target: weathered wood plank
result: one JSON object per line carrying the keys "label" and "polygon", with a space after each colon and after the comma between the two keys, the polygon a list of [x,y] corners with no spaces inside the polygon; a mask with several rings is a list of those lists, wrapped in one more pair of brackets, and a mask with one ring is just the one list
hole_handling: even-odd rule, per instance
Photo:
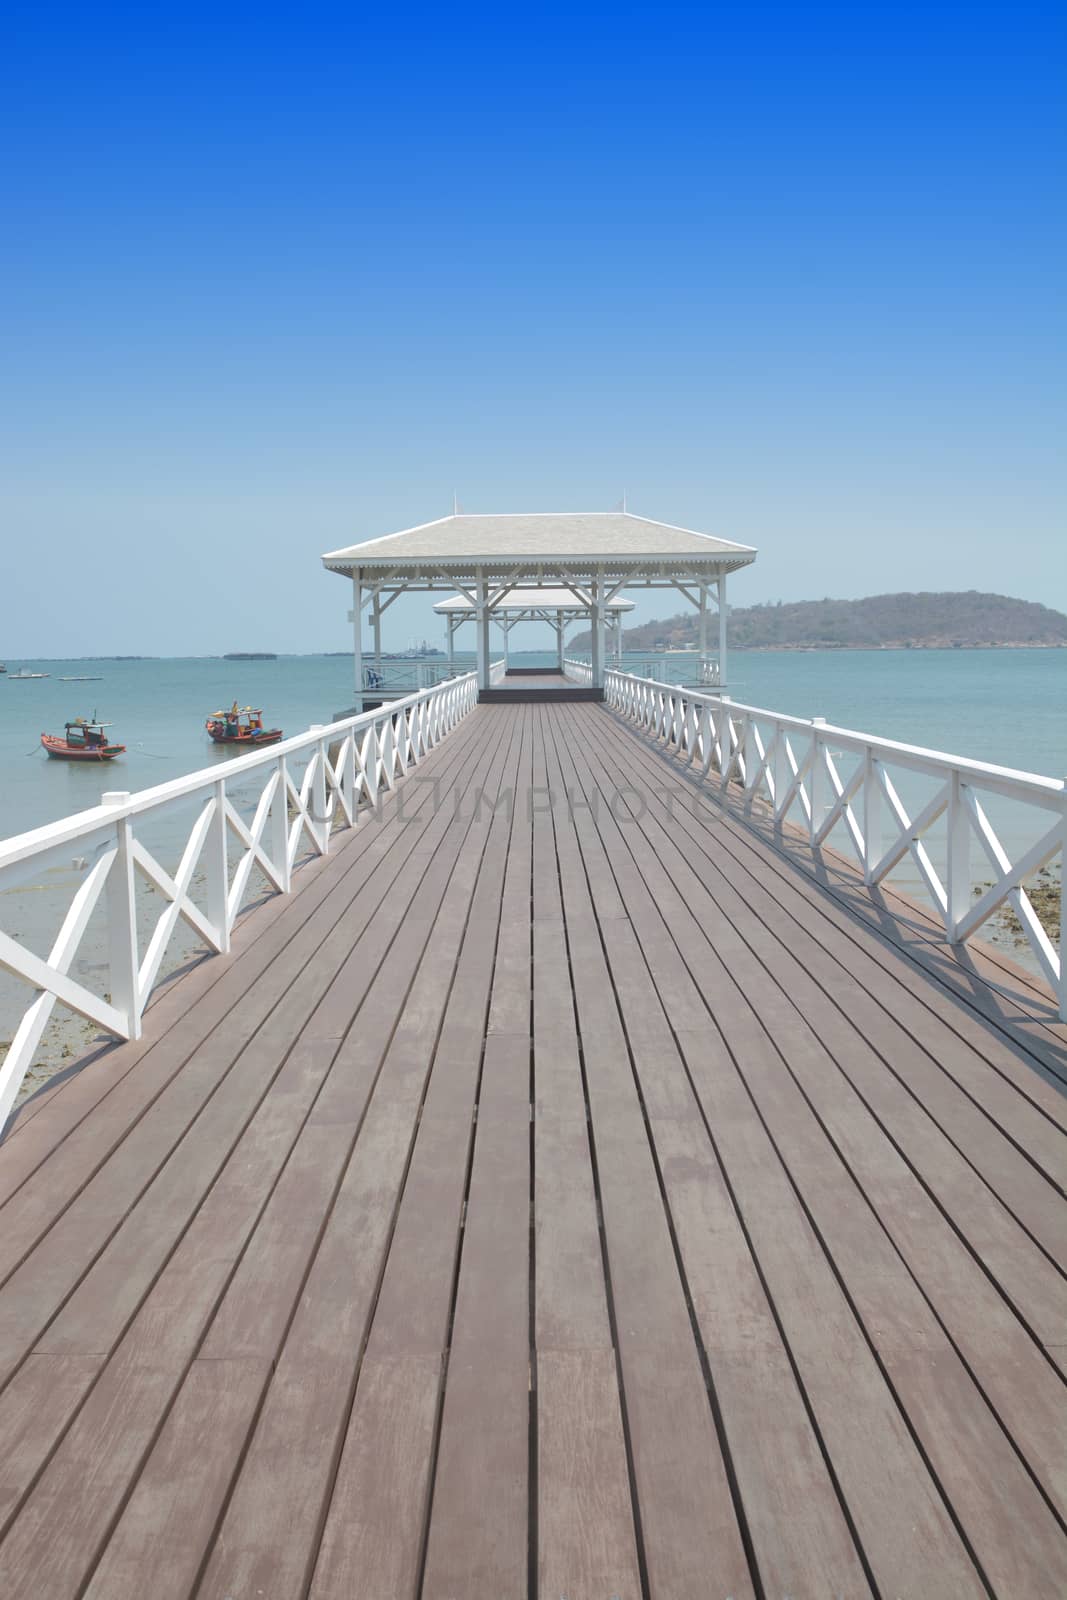
{"label": "weathered wood plank", "polygon": [[642,1592],[620,1414],[615,1354],[609,1349],[538,1349],[537,1356],[538,1427],[538,1556],[537,1593],[541,1600],[601,1600],[605,1596],[638,1600]]}
{"label": "weathered wood plank", "polygon": [[202,1551],[208,1544],[228,1487],[231,1461],[245,1439],[249,1417],[269,1376],[269,1364],[254,1358],[195,1361],[182,1386],[182,1404],[171,1411],[159,1439],[140,1472],[130,1500],[84,1592],[87,1600],[139,1600],[150,1594],[154,1600],[181,1600],[193,1594]]}
{"label": "weathered wood plank", "polygon": [[[555,1600],[563,1593],[575,1600],[639,1596],[641,1579],[615,1347],[611,1329],[576,1018],[563,916],[553,816],[541,806],[533,811],[533,868],[534,1342],[536,1372],[537,1584],[540,1600]],[[534,785],[550,791],[547,753],[551,714],[540,713]]]}
{"label": "weathered wood plank", "polygon": [[556,838],[580,1035],[585,1064],[627,1420],[649,1582],[656,1591],[680,1597],[705,1597],[710,1587],[735,1596],[753,1593],[748,1560],[707,1394],[613,989],[601,947],[586,874],[602,879],[609,910],[626,916],[602,849],[584,861],[576,836],[581,809],[558,824]]}
{"label": "weathered wood plank", "polygon": [[442,1416],[422,1590],[423,1600],[450,1600],[457,1595],[482,1600],[525,1593],[528,1567],[528,1497],[530,1380],[528,1243],[530,1200],[529,1157],[529,1039],[507,1034],[487,1036],[478,1103],[478,1119]]}
{"label": "weathered wood plank", "polygon": [[[347,1595],[358,1584],[361,1592],[390,1597],[414,1594],[421,1557],[439,1415],[439,1384],[446,1358],[449,1322],[487,1012],[491,1022],[501,982],[529,989],[529,962],[498,961],[508,925],[528,926],[528,854],[523,844],[525,825],[513,803],[495,814],[486,844],[483,890],[462,943],[438,1045],[434,1104],[424,1106],[325,1524],[312,1589],[313,1597]],[[524,717],[514,785],[520,785],[529,763],[528,717]],[[388,1505],[392,1537],[385,1537],[378,1521],[380,1508]],[[516,1008],[519,1016],[528,1015],[528,998]],[[377,1443],[388,1435],[394,1442],[383,1451]]]}

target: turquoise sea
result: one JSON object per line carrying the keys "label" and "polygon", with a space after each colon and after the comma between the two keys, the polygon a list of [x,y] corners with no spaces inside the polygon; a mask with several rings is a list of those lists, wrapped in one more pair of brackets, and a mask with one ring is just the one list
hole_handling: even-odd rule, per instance
{"label": "turquoise sea", "polygon": [[[351,662],[348,657],[300,656],[255,662],[190,659],[8,662],[8,677],[0,677],[0,837],[6,837],[95,804],[104,788],[138,790],[233,757],[211,745],[203,728],[206,715],[235,699],[262,707],[267,721],[293,735],[315,722],[325,722],[351,704]],[[801,716],[821,715],[838,725],[1057,777],[1067,774],[1067,650],[885,651],[733,652],[728,690],[733,699]],[[113,733],[129,750],[106,770],[50,761],[38,745],[41,732],[61,732],[66,719],[95,713],[114,723]],[[659,675],[669,682],[692,679],[691,658],[677,654],[660,658]],[[16,668],[51,673],[46,679],[18,682],[9,676]],[[515,663],[549,664],[548,654],[512,652]],[[62,683],[62,675],[100,674],[100,682]],[[651,661],[647,653],[626,658],[634,664]]]}

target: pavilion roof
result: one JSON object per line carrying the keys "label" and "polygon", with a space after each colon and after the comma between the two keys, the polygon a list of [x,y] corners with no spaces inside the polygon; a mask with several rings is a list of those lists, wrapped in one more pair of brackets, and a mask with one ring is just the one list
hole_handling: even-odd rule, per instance
{"label": "pavilion roof", "polygon": [[679,571],[716,576],[752,562],[757,552],[753,547],[620,511],[568,513],[453,514],[422,525],[330,552],[322,557],[326,569],[349,575],[357,572],[373,581],[393,572],[405,586],[439,587],[450,577],[470,577],[480,568],[487,577],[524,571],[536,582],[596,570],[646,581],[660,581]]}

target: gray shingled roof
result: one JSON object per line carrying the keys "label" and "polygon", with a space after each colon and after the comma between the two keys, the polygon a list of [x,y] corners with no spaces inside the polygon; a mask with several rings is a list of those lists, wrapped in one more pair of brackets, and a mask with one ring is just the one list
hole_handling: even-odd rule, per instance
{"label": "gray shingled roof", "polygon": [[520,561],[600,561],[606,558],[631,563],[677,559],[744,566],[756,556],[755,548],[626,513],[614,512],[452,515],[397,533],[327,553],[322,560],[332,570],[433,563]]}

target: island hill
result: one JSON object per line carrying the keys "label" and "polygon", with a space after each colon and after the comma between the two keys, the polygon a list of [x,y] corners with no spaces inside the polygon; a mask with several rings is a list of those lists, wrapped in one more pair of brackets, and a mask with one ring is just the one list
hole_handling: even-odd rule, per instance
{"label": "island hill", "polygon": [[[969,591],[937,593],[923,592],[879,595],[860,599],[767,603],[729,610],[730,649],[1018,648],[1067,647],[1067,615],[1037,603],[997,595]],[[624,630],[624,648],[630,651],[697,648],[696,609],[668,618]],[[588,631],[571,640],[569,648],[588,649],[592,638]],[[715,637],[715,617],[709,618],[709,641]]]}

